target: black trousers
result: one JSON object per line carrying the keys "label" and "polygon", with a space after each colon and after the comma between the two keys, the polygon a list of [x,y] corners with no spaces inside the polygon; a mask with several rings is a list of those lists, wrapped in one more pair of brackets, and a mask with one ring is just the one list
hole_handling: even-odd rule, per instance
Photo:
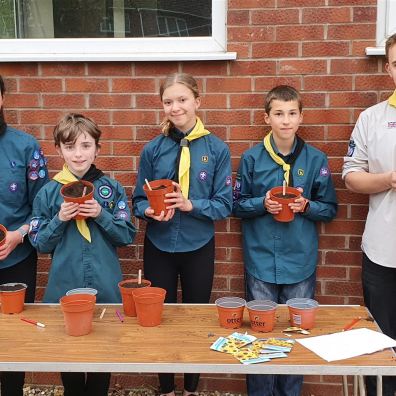
{"label": "black trousers", "polygon": [[[152,286],[163,288],[167,290],[165,302],[170,303],[177,303],[177,289],[179,276],[182,290],[182,303],[209,303],[214,273],[214,237],[204,246],[194,251],[171,253],[162,251],[155,247],[153,243],[146,237],[144,243],[144,270],[145,278],[151,281]],[[170,393],[175,389],[174,378],[174,374],[170,373],[159,374],[161,393]],[[195,392],[197,388],[199,380],[199,374],[184,374],[184,389],[190,392]]]}
{"label": "black trousers", "polygon": [[[363,253],[362,266],[362,279],[364,300],[365,304],[370,311],[373,317],[381,329],[383,333],[394,339],[396,338],[396,268],[390,268],[381,266],[373,262]],[[394,396],[396,389],[396,377],[392,376],[383,376],[383,396]],[[367,396],[376,396],[376,377],[367,375],[366,380]]]}
{"label": "black trousers", "polygon": [[[25,302],[29,303],[33,303],[35,298],[37,266],[37,254],[34,250],[28,257],[16,265],[6,268],[0,270],[0,284],[7,283],[18,282],[27,284],[27,288],[25,298]],[[1,396],[23,396],[23,390],[25,374],[24,372],[1,372]]]}
{"label": "black trousers", "polygon": [[64,388],[64,396],[107,396],[110,384],[111,373],[96,373],[92,372],[88,373],[78,372],[62,372],[61,375],[62,381]]}

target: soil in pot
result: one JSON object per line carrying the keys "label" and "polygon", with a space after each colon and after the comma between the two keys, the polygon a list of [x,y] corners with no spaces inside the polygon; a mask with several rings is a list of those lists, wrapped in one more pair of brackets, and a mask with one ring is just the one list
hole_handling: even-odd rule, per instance
{"label": "soil in pot", "polygon": [[294,199],[292,198],[296,199],[297,197],[298,196],[294,194],[286,193],[284,196],[282,193],[278,193],[273,195],[278,198],[290,199]]}
{"label": "soil in pot", "polygon": [[6,235],[6,233],[4,231],[0,230],[0,241],[4,239]]}
{"label": "soil in pot", "polygon": [[[92,187],[90,186],[85,185],[83,182],[79,181],[79,182],[74,183],[63,190],[64,194],[65,195],[71,197],[79,197],[83,196],[83,192],[85,197],[86,194],[87,195],[92,192]],[[85,187],[86,188],[85,193],[84,192]]]}
{"label": "soil in pot", "polygon": [[143,282],[139,284],[140,283],[135,283],[129,282],[131,283],[124,283],[122,286],[122,287],[127,288],[138,288],[147,287],[147,283],[145,282],[144,284]]}
{"label": "soil in pot", "polygon": [[26,285],[22,284],[16,284],[8,285],[4,284],[6,285],[0,285],[0,292],[5,291],[15,291],[22,290],[26,288]]}

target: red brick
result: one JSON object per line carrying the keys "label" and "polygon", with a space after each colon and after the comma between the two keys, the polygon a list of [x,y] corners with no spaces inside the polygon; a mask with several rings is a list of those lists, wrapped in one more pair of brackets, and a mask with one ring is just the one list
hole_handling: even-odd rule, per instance
{"label": "red brick", "polygon": [[275,41],[275,27],[271,26],[264,26],[258,27],[254,26],[236,27],[231,26],[227,30],[228,40],[238,42],[242,41],[243,42],[250,42],[271,41]]}
{"label": "red brick", "polygon": [[298,135],[304,139],[305,141],[309,142],[313,140],[317,141],[318,140],[322,140],[324,137],[324,127],[322,126],[301,125],[298,130]]}
{"label": "red brick", "polygon": [[374,88],[377,90],[389,89],[390,90],[394,89],[394,85],[392,81],[388,75],[356,75],[355,78],[355,89],[359,91],[363,91],[370,90]]}
{"label": "red brick", "polygon": [[346,279],[346,276],[347,272],[345,267],[336,266],[334,267],[330,266],[326,265],[328,266],[318,266],[317,269],[317,277],[322,280],[327,279],[338,279],[343,280],[341,279]]}
{"label": "red brick", "polygon": [[250,45],[246,43],[247,44],[235,43],[229,43],[228,46],[228,51],[231,52],[236,52],[238,57],[238,59],[248,59],[250,56]]}
{"label": "red brick", "polygon": [[109,92],[109,80],[101,78],[71,78],[66,80],[66,91],[71,92],[89,92],[87,93],[96,92],[102,92],[106,93]]}
{"label": "red brick", "polygon": [[344,5],[349,5],[354,6],[358,5],[360,6],[369,5],[373,5],[377,4],[377,0],[329,0],[329,5],[339,6]]}
{"label": "red brick", "polygon": [[350,51],[350,43],[346,41],[329,41],[325,42],[302,42],[302,57],[324,57],[339,56],[337,57],[344,56],[348,56]]}
{"label": "red brick", "polygon": [[32,76],[38,76],[38,63],[27,63],[23,62],[13,63],[4,63],[0,62],[0,74],[5,78],[11,76],[25,76],[23,77]]}
{"label": "red brick", "polygon": [[135,76],[152,76],[164,78],[168,74],[173,73],[178,71],[178,62],[137,62],[134,64],[135,72]]}
{"label": "red brick", "polygon": [[139,125],[156,124],[156,120],[155,113],[151,111],[135,111],[129,110],[131,111],[114,111],[113,116],[113,120],[114,124],[123,125],[133,125],[137,124]]}
{"label": "red brick", "polygon": [[362,107],[368,107],[373,105],[378,102],[377,92],[343,92],[342,94],[338,93],[329,93],[330,105],[332,107],[349,107],[353,106]]}
{"label": "red brick", "polygon": [[376,59],[371,57],[370,59],[332,59],[330,68],[332,74],[340,74],[373,73],[377,72],[378,67]]}
{"label": "red brick", "polygon": [[207,124],[213,124],[217,125],[218,124],[245,125],[249,124],[250,117],[250,113],[247,111],[207,111]]}
{"label": "red brick", "polygon": [[83,95],[74,94],[72,95],[66,95],[46,94],[42,96],[43,102],[43,106],[49,108],[64,108],[68,109],[73,108],[85,108],[85,99]]}
{"label": "red brick", "polygon": [[131,63],[127,62],[92,62],[88,64],[87,72],[89,76],[128,76],[132,76],[132,67]]}
{"label": "red brick", "polygon": [[227,14],[227,25],[231,26],[240,25],[244,25],[244,26],[249,24],[249,11],[247,10],[229,10]]}
{"label": "red brick", "polygon": [[54,110],[23,110],[19,112],[20,116],[21,123],[38,124],[50,124],[55,125],[60,118],[63,114],[63,112]]}
{"label": "red brick", "polygon": [[297,89],[301,89],[301,84],[302,78],[297,76],[273,76],[269,77],[257,77],[254,79],[255,85],[255,91],[268,91],[278,85],[288,85],[292,86]]}
{"label": "red brick", "polygon": [[313,8],[307,8],[303,9],[302,24],[327,24],[346,23],[352,21],[351,15],[352,11],[350,7],[330,7],[322,8],[317,7]]}
{"label": "red brick", "polygon": [[112,92],[131,93],[142,93],[140,92],[151,93],[156,92],[154,79],[150,78],[149,79],[135,78],[112,78]]}
{"label": "red brick", "polygon": [[274,7],[275,5],[275,0],[229,0],[228,3],[228,8],[231,9],[252,9],[261,8]]}
{"label": "red brick", "polygon": [[144,144],[143,142],[114,142],[113,145],[113,152],[112,154],[116,156],[138,156],[140,155],[143,148]]}
{"label": "red brick", "polygon": [[341,40],[368,39],[375,37],[375,24],[363,24],[351,23],[353,24],[333,25],[329,25],[328,29],[328,33],[327,37],[331,40],[337,39]]}
{"label": "red brick", "polygon": [[260,94],[250,94],[244,95],[240,94],[238,95],[230,95],[231,102],[231,108],[235,109],[240,108],[264,108],[264,95]]}
{"label": "red brick", "polygon": [[274,9],[270,12],[267,10],[256,10],[251,16],[251,20],[253,25],[282,25],[295,24],[299,22],[299,9],[286,9],[280,10]]}
{"label": "red brick", "polygon": [[200,61],[191,61],[183,63],[182,70],[183,72],[192,74],[195,77],[201,76],[206,78],[208,76],[212,76],[227,75],[227,64],[222,61],[208,61],[204,62]]}
{"label": "red brick", "polygon": [[104,95],[102,94],[93,94],[89,96],[89,108],[100,108],[104,109],[109,108],[132,108],[132,99],[131,95],[109,94]]}
{"label": "red brick", "polygon": [[235,77],[233,78],[208,78],[206,84],[206,91],[215,93],[222,92],[239,92],[250,91],[252,82],[250,78],[244,77]]}
{"label": "red brick", "polygon": [[330,295],[353,296],[362,296],[362,289],[361,282],[353,282],[349,281],[345,282],[342,282],[339,280],[335,281],[325,281],[325,293]]}
{"label": "red brick", "polygon": [[326,75],[322,76],[304,76],[304,88],[307,90],[314,90],[337,91],[343,91],[352,89],[352,76],[339,76]]}
{"label": "red brick", "polygon": [[51,76],[60,76],[64,77],[77,76],[81,76],[85,75],[86,68],[84,63],[65,62],[46,62],[40,64],[41,74],[46,77]]}
{"label": "red brick", "polygon": [[34,94],[25,94],[7,93],[6,96],[6,104],[8,108],[26,108],[39,107],[39,100],[38,95]]}
{"label": "red brick", "polygon": [[34,93],[39,92],[43,93],[44,92],[59,92],[63,91],[62,82],[61,78],[21,78],[19,81],[19,88],[21,92],[32,92]]}
{"label": "red brick", "polygon": [[230,140],[259,140],[263,139],[264,135],[264,131],[263,128],[259,127],[251,126],[244,126],[242,127],[231,127],[230,136]]}
{"label": "red brick", "polygon": [[317,7],[322,6],[326,4],[326,0],[299,0],[297,4],[295,0],[278,0],[276,5],[280,8],[285,7],[296,7],[298,4],[298,7],[317,6]]}
{"label": "red brick", "polygon": [[269,43],[252,43],[252,58],[278,58],[297,57],[299,50],[299,43],[274,42]]}
{"label": "red brick", "polygon": [[276,26],[276,41],[303,41],[307,40],[311,41],[316,40],[323,40],[325,37],[324,27],[319,25],[308,25],[300,26],[296,25],[291,28],[290,26]]}
{"label": "red brick", "polygon": [[337,111],[324,109],[316,110],[312,109],[304,110],[304,124],[342,124],[349,123],[351,119],[351,115],[349,110],[343,109],[337,109]]}
{"label": "red brick", "polygon": [[365,221],[345,221],[333,220],[333,221],[324,225],[326,234],[351,235],[362,235],[365,225]]}
{"label": "red brick", "polygon": [[352,43],[352,56],[357,56],[361,57],[365,56],[365,51],[366,47],[373,47],[377,46],[375,40],[354,40]]}
{"label": "red brick", "polygon": [[356,22],[369,22],[376,23],[377,9],[376,5],[372,7],[354,7],[353,10],[353,21]]}
{"label": "red brick", "polygon": [[257,75],[270,74],[274,74],[276,69],[276,61],[252,61],[248,62],[242,61],[241,62],[231,63],[231,74],[236,76],[243,75]]}
{"label": "red brick", "polygon": [[322,74],[326,72],[326,60],[279,60],[279,73],[282,74]]}

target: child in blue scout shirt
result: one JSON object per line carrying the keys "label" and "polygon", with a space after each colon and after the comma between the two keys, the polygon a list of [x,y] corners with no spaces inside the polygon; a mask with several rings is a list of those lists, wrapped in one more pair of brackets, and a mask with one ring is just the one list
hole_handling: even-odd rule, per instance
{"label": "child in blue scout shirt", "polygon": [[[40,192],[34,200],[33,217],[30,224],[29,237],[33,244],[41,252],[53,254],[48,283],[43,300],[45,302],[56,303],[70,289],[82,287],[94,288],[98,290],[97,303],[120,303],[121,299],[118,288],[118,283],[122,277],[116,248],[131,243],[136,231],[131,222],[131,218],[124,189],[117,181],[105,175],[93,163],[100,150],[99,140],[101,132],[93,121],[79,114],[67,114],[57,125],[54,130],[54,137],[56,149],[65,162],[62,170]],[[61,373],[66,396],[87,395],[97,396],[107,395],[111,373]],[[94,198],[82,204],[64,202],[59,190],[63,185],[80,179],[90,181],[95,185]],[[86,216],[86,220],[73,220],[77,214]]]}
{"label": "child in blue scout shirt", "polygon": [[[42,151],[34,137],[7,125],[4,117],[3,106],[5,87],[4,81],[0,75],[0,166],[1,170],[0,181],[0,224],[4,225],[8,231],[5,243],[0,248],[0,284],[12,282],[19,282],[27,284],[25,301],[32,303],[35,298],[37,263],[37,254],[26,236],[31,216],[33,200],[39,190],[48,180],[48,176],[45,159]],[[1,377],[1,395],[8,396],[22,396],[25,372],[2,372]]]}
{"label": "child in blue scout shirt", "polygon": [[[141,155],[137,182],[133,197],[133,209],[136,216],[147,221],[147,225],[144,246],[144,267],[145,277],[151,281],[153,286],[158,286],[167,290],[166,302],[173,303],[177,301],[177,284],[180,275],[183,303],[209,303],[214,273],[214,221],[224,218],[230,214],[232,206],[231,169],[229,149],[226,144],[207,130],[197,116],[200,100],[197,84],[192,75],[181,73],[168,75],[160,89],[160,95],[165,115],[162,134],[154,139],[145,146]],[[149,181],[160,179],[174,179],[175,192],[166,194],[169,212],[155,216],[143,190],[145,179]],[[174,374],[159,374],[161,393],[174,396]],[[184,396],[194,393],[198,387],[199,374],[184,374]]]}
{"label": "child in blue scout shirt", "polygon": [[[246,300],[267,299],[284,304],[288,299],[296,297],[313,297],[315,289],[318,242],[317,221],[329,221],[335,217],[337,209],[336,196],[328,166],[326,155],[317,149],[305,143],[296,133],[302,121],[302,105],[300,95],[294,88],[287,86],[277,86],[268,93],[265,103],[265,122],[272,127],[272,131],[266,135],[263,142],[246,151],[242,156],[234,188],[234,214],[242,219],[242,232],[244,253]],[[303,381],[303,376],[267,375],[247,375],[248,396],[271,396],[275,395],[294,396],[300,395]],[[270,200],[269,190],[276,186],[282,186],[284,179],[288,185],[300,189],[302,196],[289,205],[295,214],[294,221],[286,223],[276,221],[272,215],[279,213],[281,206],[278,202]]]}

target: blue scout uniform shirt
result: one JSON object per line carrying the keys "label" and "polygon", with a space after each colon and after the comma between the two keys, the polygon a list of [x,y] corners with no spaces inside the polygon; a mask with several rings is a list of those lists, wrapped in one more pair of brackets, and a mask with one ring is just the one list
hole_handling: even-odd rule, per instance
{"label": "blue scout uniform shirt", "polygon": [[[4,225],[9,231],[16,231],[21,225],[30,223],[33,201],[36,195],[42,186],[48,182],[48,174],[46,166],[47,162],[39,145],[34,137],[26,133],[7,126],[4,133],[0,135],[0,223]],[[34,250],[27,237],[23,244],[19,244],[9,256],[4,260],[0,260],[0,268],[4,268],[12,266],[24,260]]]}
{"label": "blue scout uniform shirt", "polygon": [[104,303],[117,303],[121,301],[118,284],[122,277],[119,260],[116,248],[131,243],[137,230],[130,221],[131,217],[124,188],[116,181],[105,175],[93,182],[95,188],[94,197],[102,207],[101,213],[96,219],[91,218],[86,220],[91,235],[92,243],[88,242],[78,231],[75,220],[63,222],[59,219],[58,215],[63,199],[60,194],[61,184],[54,180],[50,181],[39,193],[34,201],[33,210],[33,217],[30,224],[29,239],[39,252],[52,253],[52,260],[47,288],[42,302],[57,302],[69,289],[84,287],[89,287],[98,289],[97,302]]}
{"label": "blue scout uniform shirt", "polygon": [[159,179],[175,179],[175,165],[179,144],[168,137],[163,135],[158,136],[146,145],[141,154],[138,177],[133,197],[133,209],[135,216],[148,221],[146,235],[158,249],[168,252],[183,252],[195,250],[205,245],[214,235],[214,220],[224,219],[232,212],[232,187],[230,155],[228,146],[213,134],[209,134],[191,142],[190,147],[191,160],[189,197],[194,209],[188,213],[176,210],[173,218],[167,222],[159,222],[145,217],[144,212],[150,206],[143,188],[146,177],[149,181]]}
{"label": "blue scout uniform shirt", "polygon": [[310,206],[304,214],[296,213],[294,221],[286,223],[276,221],[266,210],[264,203],[266,192],[276,186],[281,186],[284,179],[284,172],[281,166],[274,162],[264,147],[262,142],[243,153],[234,187],[234,212],[236,216],[242,218],[242,229],[245,269],[249,274],[258,279],[266,282],[278,284],[292,284],[307,279],[315,270],[317,261],[318,245],[317,221],[329,221],[335,217],[337,209],[336,195],[332,181],[327,159],[324,153],[306,143],[292,167],[294,186],[304,188],[303,196],[310,200]]}

